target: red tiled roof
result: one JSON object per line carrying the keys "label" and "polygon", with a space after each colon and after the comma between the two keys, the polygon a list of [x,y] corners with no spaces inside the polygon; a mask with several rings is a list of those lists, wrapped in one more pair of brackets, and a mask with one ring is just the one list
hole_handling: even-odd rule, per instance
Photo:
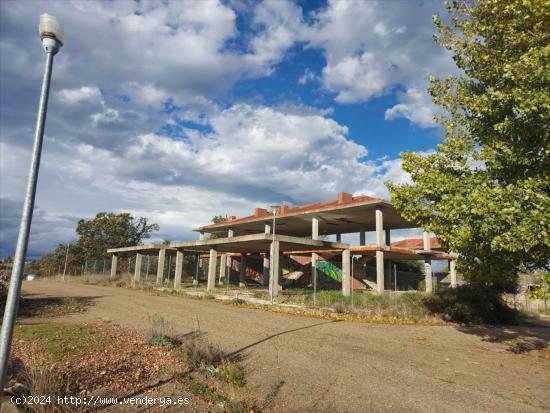
{"label": "red tiled roof", "polygon": [[[392,247],[397,247],[422,250],[423,248],[423,238],[418,238],[416,239],[407,239],[399,241],[393,242],[391,244]],[[442,249],[443,247],[440,241],[437,237],[430,237],[430,245],[431,249]]]}
{"label": "red tiled roof", "polygon": [[[363,195],[361,196],[353,196],[348,193],[342,192],[338,194],[337,199],[301,205],[293,207],[286,205],[281,205],[276,212],[276,216],[279,217],[322,210],[329,210],[337,207],[350,206],[357,204],[376,202],[384,202],[384,200]],[[219,226],[222,227],[230,223],[239,223],[249,221],[263,217],[271,216],[271,212],[262,208],[256,208],[254,214],[241,217],[229,216],[227,220],[216,224],[211,224],[200,227],[203,228],[215,228]]]}

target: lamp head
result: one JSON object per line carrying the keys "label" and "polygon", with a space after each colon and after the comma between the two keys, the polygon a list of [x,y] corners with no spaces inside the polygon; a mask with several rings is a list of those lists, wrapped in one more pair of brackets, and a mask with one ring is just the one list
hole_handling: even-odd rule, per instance
{"label": "lamp head", "polygon": [[56,54],[61,47],[63,46],[64,42],[64,34],[56,18],[48,14],[42,14],[40,17],[40,22],[38,28],[39,34],[42,41],[43,46],[46,52]]}

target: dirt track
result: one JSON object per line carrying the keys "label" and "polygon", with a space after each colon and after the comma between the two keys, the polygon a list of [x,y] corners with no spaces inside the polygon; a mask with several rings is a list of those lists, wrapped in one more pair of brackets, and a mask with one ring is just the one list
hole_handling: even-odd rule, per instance
{"label": "dirt track", "polygon": [[92,305],[87,312],[62,317],[68,321],[105,319],[144,331],[149,325],[148,316],[157,313],[173,321],[179,334],[197,330],[197,321],[201,330],[207,332],[211,340],[220,344],[226,351],[237,352],[243,356],[248,387],[262,398],[269,399],[273,410],[283,412],[353,412],[378,411],[463,412],[546,411],[550,409],[550,360],[536,351],[517,354],[509,352],[504,344],[482,341],[484,334],[503,335],[508,338],[523,337],[543,345],[550,340],[550,326],[497,329],[366,324],[350,322],[332,322],[320,319],[292,316],[173,296],[159,296],[138,290],[43,281],[24,282],[24,294],[44,294],[54,296],[92,297]]}

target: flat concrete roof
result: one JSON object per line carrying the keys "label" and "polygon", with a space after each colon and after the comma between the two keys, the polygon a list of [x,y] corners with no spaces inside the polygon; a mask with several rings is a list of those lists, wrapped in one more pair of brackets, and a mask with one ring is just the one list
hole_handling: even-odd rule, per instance
{"label": "flat concrete roof", "polygon": [[[337,200],[323,202],[290,208],[286,206],[279,208],[276,214],[276,232],[284,235],[303,236],[311,236],[311,220],[315,217],[319,218],[319,235],[326,235],[341,233],[357,233],[361,227],[366,231],[374,231],[376,227],[375,218],[375,211],[378,206],[383,212],[383,229],[395,229],[414,228],[419,226],[402,218],[390,203],[381,199],[373,198],[367,196],[353,197],[348,194],[341,193]],[[264,232],[265,224],[272,225],[273,215],[266,210],[258,208],[254,215],[240,218],[232,217],[222,223],[205,225],[193,230],[209,233],[221,233],[231,229],[235,236]]]}
{"label": "flat concrete roof", "polygon": [[[128,247],[115,248],[106,250],[109,253],[128,253],[132,252],[146,254],[157,254],[160,249],[166,249],[167,254],[175,254],[177,250],[192,253],[203,253],[208,252],[212,248],[222,253],[228,252],[239,253],[269,252],[271,243],[274,235],[263,233],[249,235],[182,242],[174,242],[168,245],[164,244],[147,244]],[[275,240],[280,242],[280,252],[286,252],[303,250],[307,249],[313,251],[321,252],[327,250],[341,250],[349,248],[349,245],[344,243],[315,240],[278,234],[279,235],[275,235]]]}

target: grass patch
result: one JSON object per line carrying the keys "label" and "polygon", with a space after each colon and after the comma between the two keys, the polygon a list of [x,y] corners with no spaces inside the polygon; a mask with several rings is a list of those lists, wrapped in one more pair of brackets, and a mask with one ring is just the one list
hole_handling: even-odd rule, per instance
{"label": "grass patch", "polygon": [[210,366],[206,367],[205,372],[207,378],[213,377],[237,386],[241,387],[245,384],[244,378],[244,374],[241,367],[238,364],[226,361],[225,361],[216,367],[214,366]]}
{"label": "grass patch", "polygon": [[91,346],[100,345],[101,341],[100,336],[96,334],[94,330],[84,326],[53,324],[30,324],[28,325],[16,325],[14,333],[15,337],[31,342],[35,342],[45,349],[57,360],[61,360],[69,354],[73,354]]}
{"label": "grass patch", "polygon": [[205,296],[206,299],[211,300],[215,300],[215,295],[211,293],[207,293]]}
{"label": "grass patch", "polygon": [[244,404],[237,400],[231,400],[213,390],[207,385],[195,379],[188,373],[181,373],[178,377],[186,383],[191,392],[204,398],[212,403],[212,411],[217,412],[243,413],[249,411]]}
{"label": "grass patch", "polygon": [[174,335],[174,330],[173,323],[157,313],[149,317],[150,325],[148,336],[148,343],[152,345],[163,347],[171,348],[176,344],[178,340]]}

